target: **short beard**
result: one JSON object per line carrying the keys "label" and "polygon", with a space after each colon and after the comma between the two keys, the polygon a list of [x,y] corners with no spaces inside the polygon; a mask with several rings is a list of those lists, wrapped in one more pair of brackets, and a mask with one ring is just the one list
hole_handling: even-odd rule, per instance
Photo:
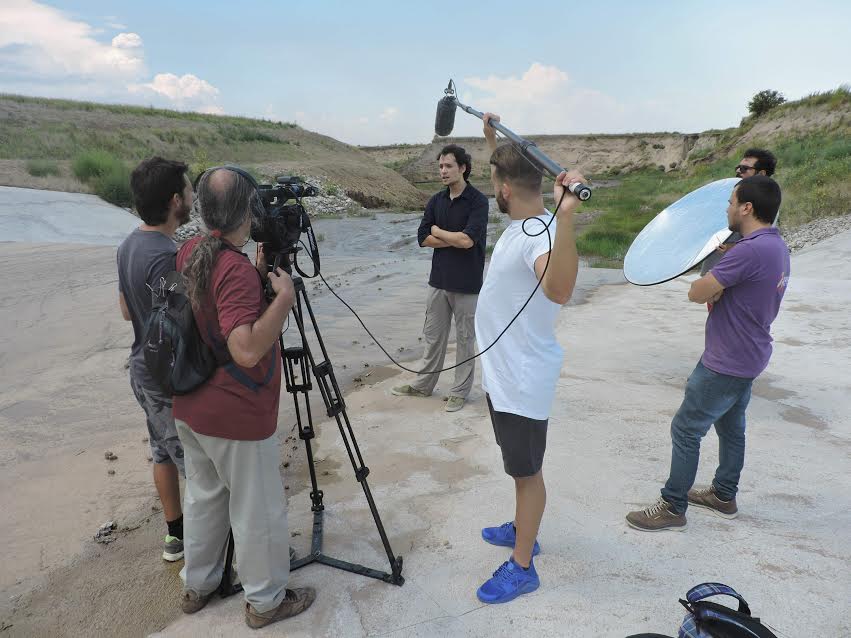
{"label": "short beard", "polygon": [[507,200],[503,197],[501,192],[497,192],[496,197],[496,201],[499,209],[502,213],[506,215],[510,215],[510,212]]}
{"label": "short beard", "polygon": [[729,230],[734,233],[738,233],[741,234],[741,224],[738,222],[733,222],[728,225],[728,230]]}

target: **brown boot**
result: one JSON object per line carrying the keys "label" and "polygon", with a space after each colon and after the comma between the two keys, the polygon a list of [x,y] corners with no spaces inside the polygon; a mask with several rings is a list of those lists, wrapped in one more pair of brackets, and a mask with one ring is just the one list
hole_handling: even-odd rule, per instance
{"label": "brown boot", "polygon": [[315,589],[307,587],[286,590],[285,598],[277,608],[263,613],[256,611],[250,604],[246,603],[245,619],[248,626],[254,629],[261,628],[270,624],[299,614],[307,609],[314,602],[316,595]]}
{"label": "brown boot", "polygon": [[188,614],[192,614],[197,612],[204,608],[212,597],[215,591],[202,595],[192,590],[184,590],[182,595],[181,606],[183,613]]}
{"label": "brown boot", "polygon": [[698,490],[694,488],[688,492],[688,502],[692,505],[706,509],[721,517],[728,519],[737,518],[738,512],[735,498],[728,501],[721,500],[717,495],[713,486],[710,487]]}
{"label": "brown boot", "polygon": [[671,505],[661,497],[655,504],[645,509],[631,512],[626,517],[627,523],[632,527],[644,531],[660,531],[669,529],[676,530],[683,530],[686,526],[686,518],[684,514],[677,514],[671,509]]}

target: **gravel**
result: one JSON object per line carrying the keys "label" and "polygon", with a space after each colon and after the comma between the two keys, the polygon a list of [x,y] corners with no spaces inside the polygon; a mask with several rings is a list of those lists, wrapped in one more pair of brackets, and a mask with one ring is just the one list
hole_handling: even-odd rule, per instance
{"label": "gravel", "polygon": [[[339,217],[352,215],[357,216],[365,215],[366,211],[359,203],[345,195],[337,186],[338,192],[332,195],[325,193],[312,197],[307,197],[302,200],[305,209],[310,217]],[[189,222],[176,230],[175,241],[183,242],[203,232],[204,225],[197,211],[193,210]],[[321,192],[327,190],[326,179],[320,176],[305,176],[304,181],[317,187]]]}
{"label": "gravel", "polygon": [[786,229],[781,226],[781,233],[790,249],[793,253],[831,237],[841,232],[851,229],[851,213],[841,216],[818,219],[792,229]]}

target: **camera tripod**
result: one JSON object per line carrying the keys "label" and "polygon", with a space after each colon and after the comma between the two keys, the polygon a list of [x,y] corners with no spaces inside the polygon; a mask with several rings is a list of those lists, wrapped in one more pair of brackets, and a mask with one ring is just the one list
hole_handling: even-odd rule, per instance
{"label": "camera tripod", "polygon": [[[301,345],[285,348],[282,334],[279,338],[287,393],[292,393],[300,440],[304,441],[311,484],[310,498],[312,503],[313,518],[311,550],[307,556],[291,560],[290,570],[294,571],[312,563],[319,563],[400,586],[405,582],[402,573],[403,557],[394,555],[367,481],[370,469],[365,465],[346,411],[345,403],[341,393],[301,277],[293,277],[295,292],[295,303],[291,311],[297,325],[301,341]],[[311,443],[315,435],[308,392],[313,388],[311,372],[316,379],[328,416],[334,417],[354,471],[355,477],[362,487],[390,565],[390,573],[384,572],[329,556],[323,552],[323,536],[324,492],[319,489]],[[224,573],[219,589],[220,596],[227,597],[242,590],[242,585],[234,580],[233,556],[235,551],[232,531],[228,539]],[[317,363],[307,341],[302,307],[306,308],[323,360]],[[299,394],[304,404],[306,423],[303,421]]]}

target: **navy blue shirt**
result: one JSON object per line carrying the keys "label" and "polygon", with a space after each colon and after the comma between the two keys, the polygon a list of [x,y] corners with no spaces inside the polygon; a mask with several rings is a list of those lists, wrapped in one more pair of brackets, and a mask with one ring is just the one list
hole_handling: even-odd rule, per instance
{"label": "navy blue shirt", "polygon": [[482,287],[485,255],[489,202],[486,196],[468,183],[462,193],[454,199],[450,199],[448,187],[432,196],[426,206],[424,216],[418,230],[418,241],[421,246],[430,233],[432,225],[451,232],[464,232],[473,242],[473,246],[468,249],[452,247],[434,248],[429,285],[450,292],[477,294]]}

